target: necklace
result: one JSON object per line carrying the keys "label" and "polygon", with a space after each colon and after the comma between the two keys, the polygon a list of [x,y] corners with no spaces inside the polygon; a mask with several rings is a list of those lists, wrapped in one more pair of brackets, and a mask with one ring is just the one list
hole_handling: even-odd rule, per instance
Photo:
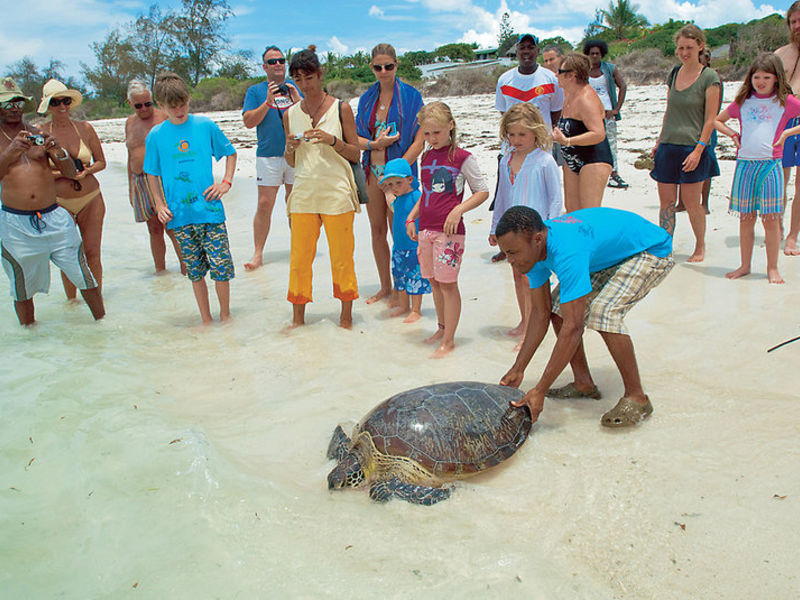
{"label": "necklace", "polygon": [[[307,112],[311,119],[313,125],[315,121],[315,117],[318,112],[324,103],[327,97],[327,93],[323,92],[322,98],[321,100],[313,112]],[[306,100],[306,108],[308,108],[308,103]]]}
{"label": "necklace", "polygon": [[2,126],[0,126],[0,130],[9,141],[13,141],[13,139],[7,134]]}

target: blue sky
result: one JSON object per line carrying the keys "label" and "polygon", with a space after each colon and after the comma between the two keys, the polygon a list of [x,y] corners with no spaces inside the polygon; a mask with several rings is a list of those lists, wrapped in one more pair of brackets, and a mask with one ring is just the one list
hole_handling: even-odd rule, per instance
{"label": "blue sky", "polygon": [[[559,35],[576,42],[597,8],[607,7],[608,1],[570,0],[393,0],[388,3],[350,0],[308,0],[301,2],[262,0],[230,0],[235,15],[229,22],[228,31],[235,48],[251,49],[259,53],[266,44],[298,48],[314,43],[320,52],[333,51],[344,55],[361,49],[367,51],[380,42],[391,42],[399,52],[422,49],[428,50],[453,41],[477,42],[482,48],[496,45],[500,17],[508,11],[515,30],[529,32],[545,37]],[[0,23],[0,65],[4,68],[27,54],[41,67],[53,56],[65,63],[69,74],[79,75],[81,62],[94,64],[89,44],[103,39],[110,30],[144,12],[151,2],[135,0],[38,0],[32,8],[6,9]],[[638,0],[639,11],[653,23],[664,22],[670,18],[691,20],[704,27],[712,27],[726,22],[745,21],[777,12],[784,12],[790,3],[762,4],[747,0]],[[160,6],[167,8],[177,3],[161,2]]]}

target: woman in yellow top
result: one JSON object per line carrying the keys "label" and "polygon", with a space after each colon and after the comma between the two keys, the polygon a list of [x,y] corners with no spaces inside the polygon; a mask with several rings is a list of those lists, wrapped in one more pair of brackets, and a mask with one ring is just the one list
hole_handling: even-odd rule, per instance
{"label": "woman in yellow top", "polygon": [[[82,94],[76,90],[68,89],[62,82],[52,79],[43,86],[43,97],[38,109],[38,113],[48,113],[52,119],[40,128],[55,138],[61,146],[67,150],[73,159],[78,159],[81,165],[74,179],[64,177],[60,171],[55,171],[57,202],[72,214],[80,231],[88,265],[101,290],[102,284],[101,243],[105,206],[96,174],[107,166],[98,135],[88,122],[70,119],[71,109],[81,104]],[[76,288],[62,272],[62,279],[67,299],[76,299]]]}
{"label": "woman in yellow top", "polygon": [[284,128],[287,133],[285,156],[287,163],[295,169],[295,182],[287,203],[291,229],[290,272],[288,299],[293,305],[293,326],[304,325],[305,305],[312,301],[312,266],[321,226],[324,226],[330,251],[334,296],[341,301],[340,326],[349,329],[352,325],[352,304],[358,293],[354,264],[354,238],[353,227],[354,213],[359,211],[357,189],[350,163],[358,162],[359,150],[353,111],[347,103],[341,103],[323,90],[321,67],[313,47],[293,54],[288,71],[305,98],[284,113]]}

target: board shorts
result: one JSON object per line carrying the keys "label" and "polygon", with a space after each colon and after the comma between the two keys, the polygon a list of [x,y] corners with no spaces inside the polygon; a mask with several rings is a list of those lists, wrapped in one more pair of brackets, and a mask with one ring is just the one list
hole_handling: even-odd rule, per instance
{"label": "board shorts", "polygon": [[228,281],[234,277],[234,268],[225,223],[215,223],[211,224],[194,224],[181,226],[172,229],[178,242],[183,260],[186,267],[187,277],[192,281],[198,281],[204,278],[209,271],[211,279],[219,282]]}
{"label": "board shorts", "polygon": [[[602,332],[629,334],[623,320],[627,312],[665,278],[674,265],[672,254],[662,258],[643,251],[614,266],[590,274],[592,290],[587,296],[584,327]],[[560,315],[559,286],[552,291],[552,305],[551,312]]]}
{"label": "board shorts", "polygon": [[[786,139],[783,146],[782,165],[783,168],[789,168],[795,166],[800,166],[800,134],[793,136]],[[785,129],[795,127],[800,124],[800,117],[796,117],[788,121]]]}
{"label": "board shorts", "polygon": [[446,234],[442,232],[425,229],[419,232],[419,236],[417,253],[420,266],[420,272],[422,277],[429,280],[434,280],[440,283],[453,283],[457,281],[464,250],[465,234]]}
{"label": "board shorts", "polygon": [[3,206],[0,215],[0,244],[3,266],[11,284],[11,296],[18,302],[29,300],[35,293],[48,293],[50,281],[50,260],[63,271],[75,286],[83,290],[96,288],[97,284],[88,266],[81,238],[74,220],[67,210],[55,204],[49,207],[38,211],[22,211]]}
{"label": "board shorts", "polygon": [[257,185],[270,187],[279,186],[285,184],[294,185],[294,168],[290,167],[283,156],[275,157],[256,157],[256,171]]}
{"label": "board shorts", "polygon": [[784,209],[784,177],[780,159],[753,160],[737,159],[733,180],[729,210],[732,215],[739,216],[755,213],[763,217],[780,217]]}
{"label": "board shorts", "polygon": [[404,250],[393,248],[391,266],[395,290],[404,292],[410,295],[418,295],[431,293],[431,286],[429,281],[421,276],[420,266],[416,249],[406,249]]}
{"label": "board shorts", "polygon": [[154,201],[148,185],[147,178],[144,172],[139,174],[132,174],[130,183],[131,191],[130,201],[134,212],[135,222],[139,223],[149,221],[156,213]]}
{"label": "board shorts", "polygon": [[712,162],[707,147],[703,150],[699,163],[693,171],[686,172],[682,170],[683,162],[695,148],[696,145],[689,146],[660,143],[654,157],[654,167],[650,174],[651,178],[658,182],[668,184],[686,184],[702,182],[714,175]]}

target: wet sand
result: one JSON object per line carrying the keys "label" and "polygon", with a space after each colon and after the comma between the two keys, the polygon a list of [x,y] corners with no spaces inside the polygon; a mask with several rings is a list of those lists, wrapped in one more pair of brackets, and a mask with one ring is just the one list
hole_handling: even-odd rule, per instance
{"label": "wet sand", "polygon": [[[326,243],[320,240],[308,326],[287,333],[288,230],[280,196],[262,268],[249,274],[241,265],[252,256],[252,216],[255,205],[254,133],[243,129],[237,113],[213,113],[241,152],[235,182],[225,202],[237,275],[231,286],[233,324],[201,330],[191,287],[177,272],[175,257],[168,255],[169,275],[153,277],[145,225],[134,223],[127,197],[121,121],[97,122],[110,165],[100,176],[108,209],[103,246],[107,319],[93,324],[86,307],[65,304],[54,269],[51,294],[36,297],[38,327],[19,329],[10,300],[0,305],[3,422],[0,426],[0,587],[5,597],[116,597],[136,591],[150,597],[459,597],[598,598],[788,598],[800,595],[795,558],[800,514],[798,364],[800,341],[768,354],[766,349],[799,333],[800,257],[779,259],[786,286],[767,284],[762,231],[757,230],[752,276],[733,282],[723,276],[738,265],[738,221],[726,212],[734,162],[723,160],[712,190],[705,263],[688,265],[693,240],[686,213],[678,216],[675,270],[628,317],[645,388],[656,409],[649,422],[629,431],[608,431],[598,419],[623,393],[619,376],[598,334],[586,332],[587,351],[602,401],[549,401],[518,455],[494,471],[459,484],[451,499],[428,509],[399,502],[374,505],[362,491],[327,492],[325,450],[336,423],[354,423],[384,397],[418,385],[458,379],[497,381],[513,363],[515,341],[504,334],[519,321],[509,266],[490,263],[488,202],[466,216],[467,246],[460,284],[463,306],[454,354],[440,362],[426,359],[431,349],[420,342],[437,327],[431,298],[423,299],[423,319],[409,326],[388,317],[388,307],[363,303],[378,288],[365,212],[356,217],[356,265],[362,299],[355,303],[353,331],[337,328],[339,304],[332,296]],[[657,219],[656,185],[631,163],[657,137],[663,112],[663,87],[631,87],[620,127],[620,172],[631,188],[607,191],[604,203]],[[445,99],[453,108],[465,148],[474,152],[494,185],[498,120],[489,95]],[[554,341],[549,336],[527,370],[524,389],[535,384]]]}

